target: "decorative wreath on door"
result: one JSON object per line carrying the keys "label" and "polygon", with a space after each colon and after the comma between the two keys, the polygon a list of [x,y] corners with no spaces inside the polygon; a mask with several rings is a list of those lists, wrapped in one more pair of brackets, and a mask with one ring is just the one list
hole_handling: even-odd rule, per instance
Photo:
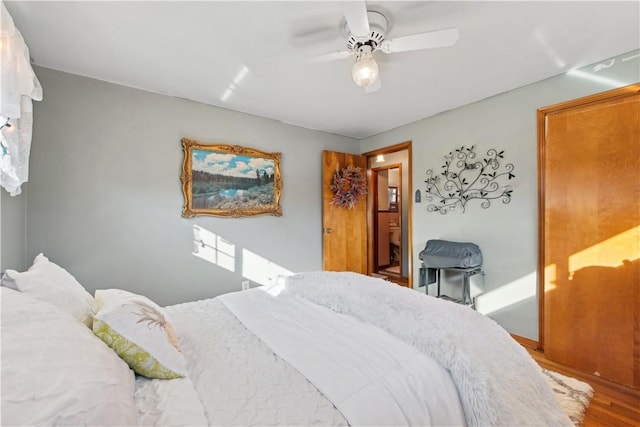
{"label": "decorative wreath on door", "polygon": [[335,194],[330,204],[336,206],[345,207],[351,209],[355,206],[358,200],[363,196],[367,194],[367,188],[366,179],[361,168],[352,166],[348,166],[342,169],[337,168],[336,172],[333,177],[332,182],[329,188]]}

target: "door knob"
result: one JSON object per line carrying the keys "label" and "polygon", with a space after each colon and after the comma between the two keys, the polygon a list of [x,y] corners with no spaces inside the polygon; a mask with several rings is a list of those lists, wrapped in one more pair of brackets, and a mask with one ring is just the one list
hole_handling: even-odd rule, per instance
{"label": "door knob", "polygon": [[328,234],[332,233],[333,229],[332,231],[332,228],[325,228],[324,231]]}

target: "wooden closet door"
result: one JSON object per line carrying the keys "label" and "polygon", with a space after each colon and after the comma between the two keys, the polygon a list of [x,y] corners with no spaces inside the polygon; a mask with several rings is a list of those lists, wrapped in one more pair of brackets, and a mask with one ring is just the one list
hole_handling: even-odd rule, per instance
{"label": "wooden closet door", "polygon": [[640,387],[640,113],[640,84],[539,110],[540,166],[540,221],[541,279],[544,295],[542,305],[543,324],[541,340],[546,357],[566,365],[633,387]]}

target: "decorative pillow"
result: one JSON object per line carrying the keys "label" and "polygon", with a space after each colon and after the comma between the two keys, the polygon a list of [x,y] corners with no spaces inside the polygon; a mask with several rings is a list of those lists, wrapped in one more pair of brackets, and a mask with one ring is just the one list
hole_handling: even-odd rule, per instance
{"label": "decorative pillow", "polygon": [[1,426],[137,426],[137,412],[134,398],[135,386],[134,373],[122,360],[84,325],[55,306],[39,300],[17,291],[0,287],[2,315],[1,381]]}
{"label": "decorative pillow", "polygon": [[34,260],[33,264],[26,272],[19,272],[10,269],[6,270],[1,280],[1,285],[22,292],[36,299],[50,303],[79,320],[89,327],[92,326],[94,299],[76,279],[65,269],[52,262],[43,254],[39,254]]}
{"label": "decorative pillow", "polygon": [[186,371],[185,362],[178,343],[173,325],[163,309],[147,298],[119,289],[97,290],[95,294],[97,312],[93,322],[93,332],[110,347],[138,374],[149,378],[166,379],[179,378],[185,376]]}

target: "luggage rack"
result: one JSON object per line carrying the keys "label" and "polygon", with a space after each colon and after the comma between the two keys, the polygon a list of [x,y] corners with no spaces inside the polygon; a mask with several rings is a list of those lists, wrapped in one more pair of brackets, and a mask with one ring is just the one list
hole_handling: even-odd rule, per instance
{"label": "luggage rack", "polygon": [[[470,285],[470,277],[479,274],[484,274],[481,268],[482,264],[482,254],[480,249],[476,244],[470,243],[462,243],[443,240],[430,240],[426,242],[425,249],[420,252],[420,258],[422,262],[420,269],[420,286],[426,286],[426,293],[429,294],[428,289],[429,284],[437,283],[437,292],[436,297],[469,306],[475,310],[475,298],[471,298]],[[463,277],[462,298],[458,299],[446,295],[442,295],[440,286],[442,271],[448,271],[461,273]]]}
{"label": "luggage rack", "polygon": [[[436,297],[449,301],[465,305],[475,309],[475,298],[472,298],[470,292],[470,277],[479,274],[484,274],[480,266],[464,268],[460,267],[451,267],[431,268],[422,266],[420,269],[420,285],[425,284],[427,296],[429,293],[427,284],[437,283],[437,292]],[[462,299],[457,299],[447,295],[441,294],[440,279],[443,270],[461,273],[463,274],[463,280]],[[435,279],[427,282],[426,277],[428,274]],[[427,270],[432,270],[432,272],[428,272]]]}

